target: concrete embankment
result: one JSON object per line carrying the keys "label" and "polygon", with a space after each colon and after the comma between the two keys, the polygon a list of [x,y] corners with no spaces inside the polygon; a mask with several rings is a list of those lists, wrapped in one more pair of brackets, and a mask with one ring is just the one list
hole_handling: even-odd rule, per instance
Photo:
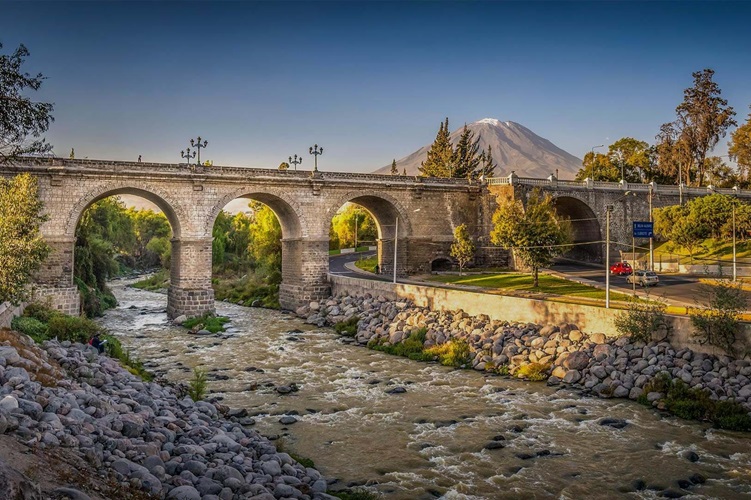
{"label": "concrete embankment", "polygon": [[175,388],[143,381],[126,370],[115,360],[99,354],[90,346],[53,341],[38,346],[28,337],[4,329],[0,341],[0,433],[14,436],[32,453],[65,453],[78,459],[87,476],[103,477],[102,482],[91,491],[86,482],[75,482],[69,476],[58,485],[36,481],[23,470],[12,470],[14,463],[0,463],[0,498],[76,498],[142,498],[146,492],[150,497],[181,500],[252,499],[265,500],[277,498],[321,499],[334,498],[325,494],[327,483],[315,469],[303,467],[287,454],[278,452],[272,443],[248,427],[254,423],[245,410],[233,410],[220,404],[202,401],[195,402]]}
{"label": "concrete embankment", "polygon": [[[666,395],[655,379],[680,380],[689,387],[708,391],[712,400],[739,402],[747,411],[751,409],[751,361],[701,353],[685,347],[679,348],[667,342],[638,342],[626,337],[615,338],[599,333],[586,333],[573,323],[541,324],[504,321],[492,318],[486,314],[471,314],[462,310],[434,310],[416,305],[409,301],[390,299],[382,295],[363,293],[356,296],[341,294],[328,300],[301,307],[296,312],[308,322],[320,326],[337,324],[355,316],[359,319],[353,341],[359,344],[395,345],[404,341],[416,330],[425,328],[424,344],[426,348],[453,340],[465,341],[469,346],[470,366],[476,370],[515,373],[523,367],[535,363],[548,375],[548,385],[570,384],[602,397],[616,397],[646,400],[660,408]],[[503,315],[503,311],[496,311],[495,316]]]}

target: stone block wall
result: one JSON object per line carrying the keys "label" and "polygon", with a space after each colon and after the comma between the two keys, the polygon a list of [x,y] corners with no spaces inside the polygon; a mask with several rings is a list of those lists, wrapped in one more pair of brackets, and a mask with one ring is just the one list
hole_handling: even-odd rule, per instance
{"label": "stone block wall", "polygon": [[65,314],[76,316],[80,315],[80,293],[77,287],[60,287],[35,285],[33,288],[31,301],[44,304]]}
{"label": "stone block wall", "polygon": [[168,290],[168,302],[167,311],[168,317],[173,318],[183,315],[190,317],[201,316],[207,313],[211,313],[215,312],[214,292],[212,288],[204,289],[188,289],[171,286]]}

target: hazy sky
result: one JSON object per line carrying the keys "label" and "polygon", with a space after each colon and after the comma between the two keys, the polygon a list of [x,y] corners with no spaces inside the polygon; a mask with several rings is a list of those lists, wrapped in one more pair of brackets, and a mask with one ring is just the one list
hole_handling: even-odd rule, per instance
{"label": "hazy sky", "polygon": [[32,51],[26,69],[49,77],[37,97],[55,102],[55,119],[48,136],[59,156],[67,156],[73,146],[78,157],[136,160],[177,162],[189,139],[200,135],[210,141],[202,157],[223,164],[274,168],[291,154],[304,155],[303,168],[313,163],[307,149],[315,143],[325,147],[318,166],[323,170],[371,171],[406,155],[434,139],[439,122],[448,115],[453,128],[488,116],[518,122],[580,158],[594,145],[605,144],[627,135],[652,142],[661,123],[670,121],[693,72],[709,66],[741,122],[746,118],[751,100],[751,2],[653,2],[647,3],[581,2],[346,2],[302,2],[215,2],[100,2],[3,2],[0,18],[0,39],[5,54],[22,42]]}

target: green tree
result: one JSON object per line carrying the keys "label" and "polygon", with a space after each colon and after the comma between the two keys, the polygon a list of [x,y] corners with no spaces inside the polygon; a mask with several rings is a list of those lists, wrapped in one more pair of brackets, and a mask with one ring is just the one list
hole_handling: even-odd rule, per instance
{"label": "green tree", "polygon": [[588,178],[598,181],[603,181],[616,182],[620,180],[620,170],[611,160],[608,155],[590,152],[585,154],[582,164],[582,168],[577,173],[576,180],[582,181]]}
{"label": "green tree", "polygon": [[485,178],[490,178],[494,176],[496,165],[492,155],[492,146],[488,144],[488,150],[481,152],[481,161],[482,165],[479,174]]}
{"label": "green tree", "polygon": [[52,147],[40,138],[54,119],[51,115],[53,108],[52,103],[34,102],[23,94],[28,90],[38,91],[45,77],[40,73],[33,77],[21,69],[29,52],[24,45],[20,45],[11,55],[0,54],[0,164],[12,161],[23,155],[48,153]]}
{"label": "green tree", "polygon": [[465,124],[461,135],[454,151],[453,166],[450,170],[450,176],[457,178],[476,178],[479,174],[478,170],[481,164],[482,157],[479,153],[479,138],[475,138],[474,132],[469,129]]}
{"label": "green tree", "polygon": [[476,247],[470,235],[466,224],[461,224],[454,229],[454,240],[451,246],[450,255],[457,260],[459,267],[460,277],[462,274],[463,267],[474,258]]}
{"label": "green tree", "polygon": [[448,118],[446,118],[444,123],[441,123],[435,140],[428,150],[426,159],[419,168],[420,175],[427,177],[451,177],[453,168],[454,152],[450,139],[449,124]]}
{"label": "green tree", "polygon": [[377,229],[375,221],[368,211],[357,205],[353,204],[348,204],[332,218],[331,227],[332,232],[336,235],[336,241],[340,245],[334,249],[343,248],[350,248],[354,246],[355,240],[355,225],[357,228],[357,242],[374,241],[377,239]]}
{"label": "green tree", "polygon": [[714,71],[709,68],[693,73],[694,85],[684,90],[684,101],[676,107],[677,119],[675,123],[690,152],[693,165],[692,177],[695,184],[701,186],[705,180],[707,156],[731,126],[738,125],[734,118],[736,113],[726,100],[720,97],[721,91],[717,83],[713,81]]}
{"label": "green tree", "polygon": [[748,187],[751,182],[751,114],[748,115],[746,122],[735,130],[731,135],[731,139],[728,152],[731,160],[736,161],[742,187]]}
{"label": "green tree", "polygon": [[259,202],[252,201],[249,205],[253,212],[252,221],[249,227],[250,233],[252,234],[251,249],[251,254],[254,259],[260,266],[264,267],[269,271],[276,269],[281,269],[281,255],[282,249],[281,242],[282,234],[281,227],[277,218],[273,211],[266,205]]}
{"label": "green tree", "polygon": [[641,182],[647,178],[651,172],[652,160],[651,149],[647,143],[630,137],[625,137],[616,141],[608,147],[609,151],[608,155],[615,164],[615,166],[618,170],[618,180],[620,180],[620,176],[621,162],[623,165],[624,178],[628,182]]}
{"label": "green tree", "polygon": [[572,231],[570,221],[562,217],[556,212],[553,199],[549,194],[544,194],[536,188],[530,195],[525,208],[520,200],[506,199],[499,201],[499,206],[493,216],[493,229],[491,233],[491,243],[513,251],[515,257],[520,259],[523,264],[532,269],[534,278],[534,287],[539,286],[538,272],[540,268],[549,265],[555,257],[566,251],[572,240]]}
{"label": "green tree", "polygon": [[667,184],[675,184],[682,182],[686,184],[690,184],[690,169],[693,162],[688,144],[685,137],[677,127],[675,123],[670,122],[662,125],[659,132],[656,137],[656,143],[654,149],[656,165],[656,171],[653,180],[658,183]]}
{"label": "green tree", "polygon": [[392,175],[398,175],[398,170],[395,159],[392,160],[392,161],[390,173]]}
{"label": "green tree", "polygon": [[279,165],[278,169],[281,170],[288,170],[290,167],[289,163],[285,162],[283,162]]}
{"label": "green tree", "polygon": [[36,179],[27,173],[8,179],[0,178],[0,303],[7,301],[15,304],[28,298],[27,287],[33,274],[49,254],[50,249],[41,236],[40,227],[47,217],[42,214],[43,205],[38,196],[38,187]]}

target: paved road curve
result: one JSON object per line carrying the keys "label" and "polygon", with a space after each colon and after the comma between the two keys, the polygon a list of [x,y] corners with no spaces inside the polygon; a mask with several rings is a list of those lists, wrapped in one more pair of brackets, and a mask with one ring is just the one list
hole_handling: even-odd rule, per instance
{"label": "paved road curve", "polygon": [[350,270],[345,267],[345,264],[354,262],[360,259],[375,255],[375,252],[362,252],[358,253],[352,253],[330,256],[329,271],[330,273],[349,277],[370,278],[368,275],[357,273]]}

